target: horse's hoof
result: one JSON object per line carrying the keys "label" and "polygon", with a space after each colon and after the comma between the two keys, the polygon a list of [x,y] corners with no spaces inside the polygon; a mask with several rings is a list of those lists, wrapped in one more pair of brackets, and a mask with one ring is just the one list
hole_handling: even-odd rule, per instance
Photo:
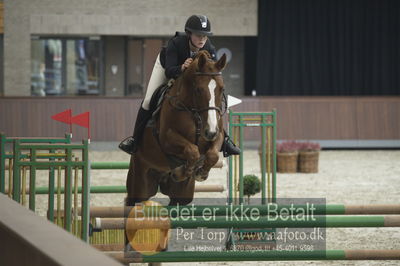
{"label": "horse's hoof", "polygon": [[179,174],[177,174],[173,172],[172,171],[169,175],[169,179],[170,178],[175,182],[181,182],[186,180],[187,178],[187,176],[186,175],[181,173]]}
{"label": "horse's hoof", "polygon": [[201,168],[197,170],[194,178],[195,178],[196,181],[201,182],[205,181],[208,178],[209,172],[204,170]]}
{"label": "horse's hoof", "polygon": [[208,176],[209,175],[203,176],[197,175],[196,174],[195,179],[197,182],[202,182],[206,180],[207,180]]}
{"label": "horse's hoof", "polygon": [[179,166],[171,171],[169,175],[175,182],[179,182],[183,181],[187,179],[186,174],[185,167],[183,166]]}
{"label": "horse's hoof", "polygon": [[188,178],[193,177],[194,173],[194,170],[192,169],[187,170],[189,169],[187,169],[184,175],[185,179]]}

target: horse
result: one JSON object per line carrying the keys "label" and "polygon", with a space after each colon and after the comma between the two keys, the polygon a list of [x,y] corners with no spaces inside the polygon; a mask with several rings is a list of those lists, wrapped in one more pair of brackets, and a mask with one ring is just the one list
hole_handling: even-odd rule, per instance
{"label": "horse", "polygon": [[[195,180],[200,181],[206,180],[210,170],[217,162],[219,158],[219,153],[224,137],[222,116],[226,110],[226,102],[223,90],[224,86],[222,75],[222,71],[226,65],[226,57],[225,53],[217,62],[212,60],[210,54],[206,51],[200,51],[189,66],[174,82],[165,95],[159,107],[158,115],[153,115],[154,125],[145,129],[141,142],[136,153],[131,156],[126,185],[127,189],[127,196],[126,205],[132,206],[139,202],[146,201],[157,193],[159,187],[161,192],[169,197],[171,205],[188,205],[193,199]],[[225,111],[222,106],[225,102]]]}

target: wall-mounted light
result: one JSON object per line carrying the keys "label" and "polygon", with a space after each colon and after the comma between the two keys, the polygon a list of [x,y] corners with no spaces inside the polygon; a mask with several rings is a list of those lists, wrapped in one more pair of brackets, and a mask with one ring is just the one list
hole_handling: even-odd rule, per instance
{"label": "wall-mounted light", "polygon": [[111,65],[111,71],[113,75],[116,75],[118,71],[118,66],[116,65]]}

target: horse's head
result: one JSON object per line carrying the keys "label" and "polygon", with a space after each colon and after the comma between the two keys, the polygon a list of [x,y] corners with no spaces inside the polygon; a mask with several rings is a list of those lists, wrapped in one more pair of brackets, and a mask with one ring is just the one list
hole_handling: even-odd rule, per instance
{"label": "horse's head", "polygon": [[222,111],[223,91],[224,85],[221,72],[224,68],[226,64],[226,56],[225,54],[215,63],[207,51],[200,51],[190,66],[184,73],[189,89],[189,94],[192,94],[192,102],[193,108],[197,110],[203,123],[201,134],[207,141],[211,141],[215,140],[223,126],[220,122]]}

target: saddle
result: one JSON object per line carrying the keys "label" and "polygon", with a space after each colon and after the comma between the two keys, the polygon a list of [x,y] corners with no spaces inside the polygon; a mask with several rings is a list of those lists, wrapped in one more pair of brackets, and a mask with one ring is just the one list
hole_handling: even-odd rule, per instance
{"label": "saddle", "polygon": [[163,84],[157,88],[155,92],[154,92],[150,101],[150,110],[152,114],[152,118],[150,121],[150,122],[154,122],[155,119],[159,112],[161,108],[161,105],[165,97],[164,97],[166,93],[172,86],[174,82],[174,80],[172,79],[165,84]]}

